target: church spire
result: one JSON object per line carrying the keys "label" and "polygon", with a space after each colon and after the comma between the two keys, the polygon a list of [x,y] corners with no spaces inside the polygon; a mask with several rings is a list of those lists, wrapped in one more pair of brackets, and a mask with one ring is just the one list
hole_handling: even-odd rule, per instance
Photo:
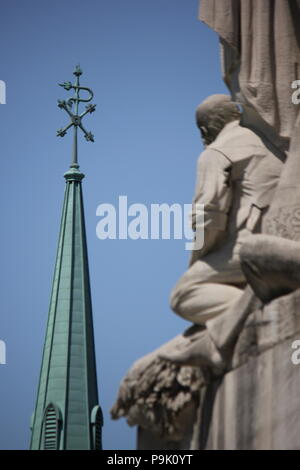
{"label": "church spire", "polygon": [[[74,127],[73,153],[70,168],[65,174],[66,184],[57,254],[41,370],[35,411],[32,420],[32,428],[31,449],[55,450],[84,449],[101,449],[102,413],[98,401],[98,394],[92,312],[86,236],[81,182],[84,176],[79,170],[77,144],[77,135],[79,127],[88,141],[94,141],[93,135],[85,130],[82,124],[83,116],[96,110],[94,104],[87,105],[85,111],[79,114],[79,102],[90,102],[94,93],[88,88],[80,86],[79,79],[82,72],[78,65],[74,72],[76,79],[75,85],[68,81],[60,85],[66,90],[75,90],[74,96],[67,101],[58,101],[58,106],[67,112],[71,121],[66,127],[58,131],[57,135],[63,137],[69,128]],[[82,89],[89,95],[84,99],[79,97]]]}

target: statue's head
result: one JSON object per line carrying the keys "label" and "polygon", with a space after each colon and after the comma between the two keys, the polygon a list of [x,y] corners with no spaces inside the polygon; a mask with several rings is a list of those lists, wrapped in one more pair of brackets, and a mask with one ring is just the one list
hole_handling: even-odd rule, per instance
{"label": "statue's head", "polygon": [[230,96],[221,94],[216,94],[208,97],[199,105],[196,111],[196,120],[198,128],[200,129],[201,135],[205,145],[208,145],[214,141],[220,132],[229,122],[240,119],[241,114],[236,104],[232,102]]}

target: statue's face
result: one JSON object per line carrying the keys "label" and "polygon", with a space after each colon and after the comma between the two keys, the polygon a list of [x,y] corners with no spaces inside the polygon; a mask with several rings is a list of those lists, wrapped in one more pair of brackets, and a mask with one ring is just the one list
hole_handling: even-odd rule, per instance
{"label": "statue's face", "polygon": [[209,145],[214,141],[225,126],[230,122],[240,118],[240,112],[234,103],[230,101],[226,95],[213,95],[208,98],[197,108],[196,115],[196,122],[201,134],[202,139],[205,146]]}

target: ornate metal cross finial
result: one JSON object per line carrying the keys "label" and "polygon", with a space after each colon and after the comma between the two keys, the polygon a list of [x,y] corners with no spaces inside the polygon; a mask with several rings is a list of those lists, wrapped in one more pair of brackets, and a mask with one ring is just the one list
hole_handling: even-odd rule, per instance
{"label": "ornate metal cross finial", "polygon": [[[82,119],[86,114],[94,112],[96,108],[96,104],[90,104],[86,106],[86,110],[80,114],[78,114],[80,102],[90,102],[93,98],[93,91],[89,88],[80,86],[79,78],[82,73],[79,65],[77,65],[75,70],[73,73],[76,77],[76,81],[74,85],[70,82],[65,82],[59,85],[68,91],[74,88],[75,95],[67,101],[63,100],[58,100],[58,107],[65,110],[68,114],[71,120],[70,124],[65,127],[58,130],[56,135],[62,137],[67,133],[68,129],[74,126],[74,133],[73,156],[71,167],[75,168],[79,167],[78,163],[77,144],[77,132],[78,126],[82,131],[87,141],[91,141],[94,142],[94,137],[92,133],[86,131],[82,124]],[[80,98],[79,94],[81,89],[85,91],[90,95],[86,99]],[[71,111],[73,106],[75,104],[75,108],[74,112]]]}

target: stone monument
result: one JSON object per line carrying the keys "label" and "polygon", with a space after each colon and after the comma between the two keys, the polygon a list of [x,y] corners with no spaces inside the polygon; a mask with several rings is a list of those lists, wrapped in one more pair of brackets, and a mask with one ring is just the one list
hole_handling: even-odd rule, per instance
{"label": "stone monument", "polygon": [[[300,346],[300,130],[299,106],[292,102],[292,84],[300,78],[300,1],[272,0],[200,0],[200,18],[220,36],[223,78],[231,94],[231,101],[223,97],[210,99],[198,108],[197,121],[207,146],[199,160],[199,171],[194,202],[203,202],[205,206],[204,228],[205,240],[203,251],[193,252],[188,269],[172,292],[171,303],[175,312],[193,323],[184,333],[135,363],[123,380],[116,403],[112,410],[113,418],[126,417],[129,424],[138,426],[138,449],[299,449],[300,414],[298,358],[296,348]],[[223,120],[225,103],[238,103],[242,110],[241,116]],[[209,126],[211,115],[222,126]],[[197,230],[197,216],[192,220]]]}

